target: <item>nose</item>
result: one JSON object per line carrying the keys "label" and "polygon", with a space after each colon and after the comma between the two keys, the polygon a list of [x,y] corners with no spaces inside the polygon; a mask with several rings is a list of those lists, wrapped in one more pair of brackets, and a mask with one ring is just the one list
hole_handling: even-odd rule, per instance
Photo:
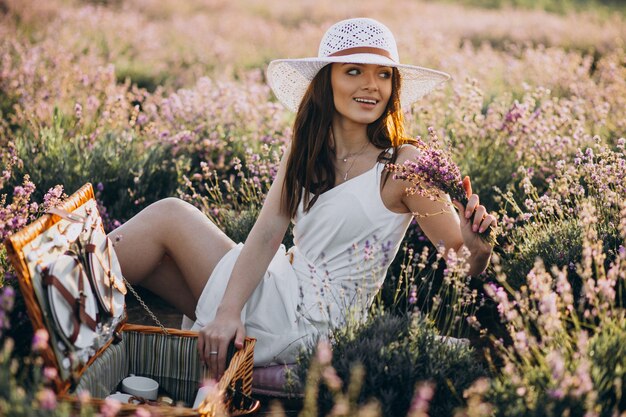
{"label": "nose", "polygon": [[372,91],[376,91],[379,89],[378,86],[376,75],[374,72],[368,71],[365,75],[364,79],[364,83],[362,87],[365,90]]}

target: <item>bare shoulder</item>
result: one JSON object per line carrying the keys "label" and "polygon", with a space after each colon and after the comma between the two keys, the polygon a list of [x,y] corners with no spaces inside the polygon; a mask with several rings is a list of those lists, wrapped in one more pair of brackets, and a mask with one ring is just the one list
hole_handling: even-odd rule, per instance
{"label": "bare shoulder", "polygon": [[401,164],[408,160],[412,160],[416,158],[416,157],[420,155],[421,151],[418,145],[413,143],[406,143],[399,147],[397,152],[398,152],[396,163]]}
{"label": "bare shoulder", "polygon": [[[410,183],[404,180],[394,178],[393,173],[389,173],[386,169],[383,174],[384,183],[381,190],[381,196],[386,207],[393,212],[402,213],[406,213],[411,212],[403,200]],[[395,160],[395,164],[402,164],[408,160],[413,160],[420,154],[420,149],[413,144],[409,143],[397,148],[397,156]]]}

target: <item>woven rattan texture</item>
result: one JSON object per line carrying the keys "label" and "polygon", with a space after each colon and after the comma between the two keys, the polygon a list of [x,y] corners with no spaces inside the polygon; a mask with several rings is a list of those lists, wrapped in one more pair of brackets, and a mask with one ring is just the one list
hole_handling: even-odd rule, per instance
{"label": "woven rattan texture", "polygon": [[392,34],[388,28],[371,19],[363,18],[356,18],[345,22],[334,25],[327,31],[321,41],[318,53],[318,57],[329,56],[336,52],[351,48],[364,46],[371,47],[376,47],[387,50],[395,62],[399,62],[398,53],[396,43]]}
{"label": "woven rattan texture", "polygon": [[[17,273],[20,290],[25,302],[27,311],[34,330],[47,329],[47,324],[36,294],[32,279],[23,248],[47,230],[63,219],[54,215],[46,214],[28,226],[6,239],[5,244],[7,251],[8,257]],[[71,212],[95,197],[91,184],[86,184],[66,200],[59,208]],[[45,364],[60,369],[57,357],[51,347],[49,346],[40,353]],[[63,393],[69,389],[70,382],[56,378],[55,383],[57,392]]]}
{"label": "woven rattan texture", "polygon": [[[84,365],[72,373],[71,379],[62,380],[58,378],[55,382],[55,387],[60,398],[71,403],[80,404],[78,398],[70,391],[74,380],[80,389],[90,390],[93,395],[89,402],[98,409],[103,400],[94,395],[104,395],[112,391],[126,372],[141,372],[139,366],[146,366],[146,372],[161,379],[170,391],[188,403],[197,388],[199,382],[203,380],[204,368],[200,363],[195,347],[198,333],[173,329],[167,329],[168,336],[158,327],[124,324],[120,332],[134,335],[126,338],[135,340],[134,348],[120,344],[112,346],[112,339],[107,343]],[[46,320],[36,294],[29,266],[23,249],[63,219],[55,215],[47,214],[8,238],[5,242],[9,259],[17,272],[20,289],[24,299],[34,330],[50,328],[50,320]],[[219,388],[233,387],[235,383],[242,387],[243,393],[249,396],[251,391],[254,339],[247,338],[242,349],[236,352],[227,370],[219,383]],[[94,194],[91,184],[86,184],[58,207],[70,213],[89,202],[93,202]],[[154,414],[166,417],[173,416],[209,416],[213,414],[200,412],[185,407],[149,406],[154,409]],[[45,364],[60,369],[57,357],[50,346],[41,353]],[[125,403],[119,415],[134,415],[139,406]],[[254,401],[248,410],[231,410],[231,415],[240,415],[257,409],[259,404]],[[144,357],[140,360],[129,356],[124,357],[124,349],[130,351],[134,350]],[[168,343],[167,338],[178,339],[181,342]],[[148,346],[144,346],[137,340],[145,340]],[[84,373],[85,379],[81,384],[81,377]],[[145,350],[151,357],[147,359]],[[109,366],[101,364],[108,361]],[[116,367],[113,373],[111,366]],[[179,363],[173,364],[174,359]],[[163,361],[169,361],[166,365]]]}

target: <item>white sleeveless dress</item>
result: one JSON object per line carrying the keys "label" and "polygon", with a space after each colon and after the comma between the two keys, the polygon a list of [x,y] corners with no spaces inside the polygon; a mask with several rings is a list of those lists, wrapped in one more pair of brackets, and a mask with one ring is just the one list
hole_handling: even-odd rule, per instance
{"label": "white sleeveless dress", "polygon": [[[299,349],[318,334],[343,324],[347,318],[360,320],[364,317],[376,294],[382,285],[388,268],[397,253],[412,216],[392,212],[385,207],[380,194],[381,175],[384,168],[384,163],[377,163],[370,170],[339,185],[320,195],[308,214],[303,212],[301,203],[294,222],[294,246],[287,251],[282,244],[271,262],[263,278],[245,305],[241,316],[248,335],[257,339],[254,356],[255,366],[275,363],[294,363]],[[214,318],[224,293],[233,268],[243,246],[241,242],[226,254],[216,266],[202,293],[195,311],[197,319],[191,330],[199,330]]]}

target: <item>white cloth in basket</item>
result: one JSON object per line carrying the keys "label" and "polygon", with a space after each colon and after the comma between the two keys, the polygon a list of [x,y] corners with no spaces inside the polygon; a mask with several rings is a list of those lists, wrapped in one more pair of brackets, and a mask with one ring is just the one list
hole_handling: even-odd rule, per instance
{"label": "white cloth in basket", "polygon": [[[322,194],[308,213],[303,213],[301,202],[294,224],[294,246],[288,250],[281,245],[262,279],[243,309],[242,318],[248,335],[257,339],[254,357],[256,366],[274,363],[294,363],[298,350],[316,335],[343,324],[347,318],[362,319],[382,284],[389,266],[395,257],[412,216],[393,212],[385,207],[380,194],[380,185],[385,164],[378,162],[370,170],[341,184]],[[214,318],[235,263],[244,244],[240,243],[226,254],[215,268],[202,293],[196,308],[196,321],[191,329],[199,330]]]}

